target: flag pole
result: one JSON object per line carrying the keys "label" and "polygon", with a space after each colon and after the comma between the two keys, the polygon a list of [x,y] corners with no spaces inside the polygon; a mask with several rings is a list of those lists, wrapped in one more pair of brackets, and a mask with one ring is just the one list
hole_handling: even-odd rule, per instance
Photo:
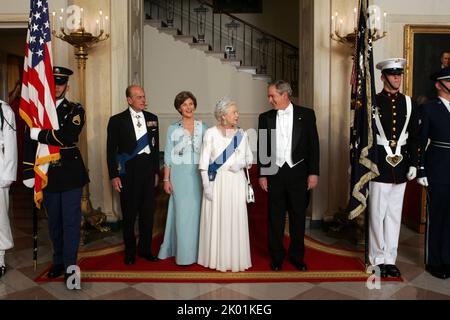
{"label": "flag pole", "polygon": [[35,204],[33,198],[33,263],[34,271],[36,271],[37,267],[38,244],[38,210]]}
{"label": "flag pole", "polygon": [[366,269],[367,271],[367,267],[370,265],[369,260],[369,254],[368,256],[369,248],[369,211],[366,206],[366,208],[364,213],[365,237],[365,261]]}

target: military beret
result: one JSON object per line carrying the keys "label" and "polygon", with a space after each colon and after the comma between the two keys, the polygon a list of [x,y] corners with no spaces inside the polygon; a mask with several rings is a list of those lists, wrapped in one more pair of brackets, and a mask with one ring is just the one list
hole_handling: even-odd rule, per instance
{"label": "military beret", "polygon": [[67,68],[58,66],[54,66],[53,69],[54,80],[56,85],[62,85],[68,82],[69,76],[73,74],[73,71]]}
{"label": "military beret", "polygon": [[406,60],[402,58],[391,58],[379,62],[376,66],[376,68],[382,71],[383,73],[391,75],[398,75],[403,74],[405,63],[406,65]]}
{"label": "military beret", "polygon": [[446,80],[450,80],[450,67],[447,67],[442,69],[437,72],[434,73],[430,76],[431,80],[435,81]]}

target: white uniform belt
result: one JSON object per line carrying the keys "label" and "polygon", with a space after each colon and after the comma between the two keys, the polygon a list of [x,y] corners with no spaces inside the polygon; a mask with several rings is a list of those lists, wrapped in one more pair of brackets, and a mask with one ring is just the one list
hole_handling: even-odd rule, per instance
{"label": "white uniform belt", "polygon": [[432,142],[431,140],[431,145],[435,147],[441,148],[450,149],[450,143],[446,142],[438,141],[433,140]]}
{"label": "white uniform belt", "polygon": [[396,140],[388,140],[385,138],[384,138],[377,134],[377,145],[383,146],[387,147],[392,146],[393,143],[395,143],[395,145],[403,146],[407,144],[408,134],[409,133],[405,133],[398,141]]}

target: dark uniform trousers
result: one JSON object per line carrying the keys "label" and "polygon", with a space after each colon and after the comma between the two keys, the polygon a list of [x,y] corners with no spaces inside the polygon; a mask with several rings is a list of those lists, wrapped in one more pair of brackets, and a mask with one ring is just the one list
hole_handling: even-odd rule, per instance
{"label": "dark uniform trousers", "polygon": [[427,264],[434,266],[439,266],[443,265],[450,266],[450,232],[448,232],[450,229],[450,185],[434,183],[430,183],[428,189],[429,195],[429,213],[427,229],[428,248],[427,255]]}
{"label": "dark uniform trousers", "polygon": [[81,208],[81,204],[82,188],[78,188],[63,192],[44,192],[44,203],[47,209],[49,233],[53,246],[53,264],[63,264],[65,268],[77,264],[77,253],[80,240]]}
{"label": "dark uniform trousers", "polygon": [[136,218],[139,217],[139,231],[138,254],[146,256],[151,254],[151,248],[153,224],[153,218],[155,207],[154,194],[155,172],[153,168],[149,163],[150,158],[150,154],[142,153],[126,163],[126,174],[121,176],[122,188],[120,195],[121,205],[123,216],[123,235],[125,246],[125,254],[133,257],[136,253],[136,241],[134,229]]}
{"label": "dark uniform trousers", "polygon": [[285,214],[288,210],[289,218],[289,225],[290,243],[288,251],[288,255],[291,260],[298,262],[303,262],[304,252],[305,212],[308,204],[307,193],[307,177],[302,174],[306,171],[301,169],[304,164],[303,162],[292,168],[286,163],[278,170],[277,174],[267,177],[269,184],[268,197],[269,219],[269,252],[273,261],[280,263],[285,258],[285,251],[283,245],[285,222]]}

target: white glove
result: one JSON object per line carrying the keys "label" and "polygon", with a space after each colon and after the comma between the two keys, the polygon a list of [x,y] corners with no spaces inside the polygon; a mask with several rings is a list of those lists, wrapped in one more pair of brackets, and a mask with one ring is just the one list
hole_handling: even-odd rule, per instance
{"label": "white glove", "polygon": [[0,188],[5,188],[9,187],[12,183],[14,181],[6,180],[0,180]]}
{"label": "white glove", "polygon": [[427,178],[428,177],[420,177],[422,178],[417,178],[417,183],[425,187],[428,187],[429,185]]}
{"label": "white glove", "polygon": [[203,170],[200,171],[201,174],[203,189],[204,194],[207,200],[212,201],[213,197],[213,185],[209,180],[207,171]]}
{"label": "white glove", "polygon": [[33,188],[35,183],[35,179],[33,178],[29,179],[23,180],[23,184],[27,187],[29,188]]}
{"label": "white glove", "polygon": [[232,173],[236,173],[238,172],[243,168],[245,167],[245,164],[244,164],[237,162],[235,163],[229,167],[229,171],[234,172]]}
{"label": "white glove", "polygon": [[410,167],[408,172],[407,174],[407,178],[410,182],[411,181],[416,178],[417,174],[417,168],[413,167]]}
{"label": "white glove", "polygon": [[41,129],[39,128],[30,128],[30,138],[33,140],[38,141],[38,137],[40,132],[41,132]]}

